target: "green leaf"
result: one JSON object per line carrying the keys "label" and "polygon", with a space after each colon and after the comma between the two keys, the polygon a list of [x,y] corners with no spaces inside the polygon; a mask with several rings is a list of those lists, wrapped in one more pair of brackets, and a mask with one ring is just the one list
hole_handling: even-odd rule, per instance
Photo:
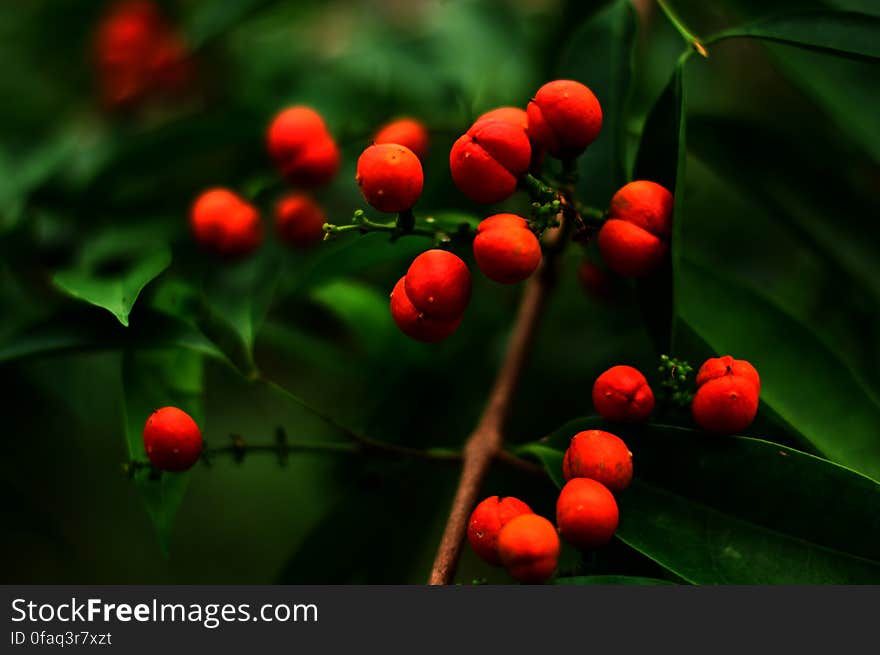
{"label": "green leaf", "polygon": [[553,584],[558,585],[575,585],[580,586],[599,585],[651,586],[660,585],[671,585],[676,584],[671,581],[653,578],[635,576],[613,575],[596,575],[594,576],[579,576],[560,578],[555,579]]}
{"label": "green leaf", "polygon": [[390,337],[394,336],[396,329],[391,318],[387,293],[381,293],[369,285],[348,280],[336,280],[324,284],[311,291],[311,298],[341,320],[346,326],[366,347],[369,352],[378,353],[387,344]]}
{"label": "green leaf", "polygon": [[124,326],[128,326],[129,314],[142,289],[168,267],[171,262],[171,253],[166,245],[153,250],[145,252],[129,263],[121,273],[108,276],[103,275],[92,267],[85,266],[55,273],[53,283],[62,291],[72,297],[106,309],[112,313]]}
{"label": "green leaf", "polygon": [[[659,425],[612,427],[624,439],[633,453],[634,481],[618,498],[622,520],[616,536],[688,582],[703,584],[862,584],[880,581],[880,486],[874,481],[851,470],[794,449],[753,438],[711,436],[695,430]],[[596,418],[582,418],[565,424],[543,443],[528,446],[554,451],[547,443],[564,445],[576,432],[603,425]],[[543,456],[552,477],[556,478],[563,453],[560,447],[555,458]]]}
{"label": "green leaf", "polygon": [[612,194],[626,181],[625,158],[627,107],[633,69],[633,51],[637,29],[636,11],[629,0],[617,0],[581,25],[567,44],[560,58],[559,76],[585,82],[595,94],[603,107],[603,129],[596,142],[591,145],[587,155],[579,159],[579,197],[586,202],[606,206]]}
{"label": "green leaf", "polygon": [[[203,428],[203,360],[199,354],[182,350],[159,350],[155,351],[127,351],[123,360],[123,381],[125,400],[125,433],[129,459],[143,461],[147,459],[143,444],[143,426],[153,410],[166,406],[176,406],[189,414]],[[162,473],[154,480],[149,469],[139,469],[132,480],[139,491],[155,528],[163,552],[168,553],[172,534],[173,522],[184,496],[190,473]]]}
{"label": "green leaf", "polygon": [[632,179],[645,179],[659,183],[671,191],[675,197],[671,257],[658,271],[637,280],[636,287],[640,310],[657,353],[673,353],[675,310],[675,298],[673,280],[673,272],[677,262],[680,230],[679,226],[683,192],[678,185],[685,175],[686,151],[685,132],[686,99],[683,77],[686,58],[681,57],[669,82],[649,113],[642,133]]}
{"label": "green leaf", "polygon": [[729,38],[750,37],[778,42],[846,57],[876,59],[880,58],[880,17],[862,13],[820,10],[800,13],[766,19],[752,24],[725,31],[707,40],[707,44]]}
{"label": "green leaf", "polygon": [[831,350],[804,325],[793,318],[757,291],[725,280],[713,270],[684,259],[676,276],[680,316],[706,343],[720,353],[731,353],[754,363],[762,378],[761,400],[819,452],[830,459],[880,480],[880,441],[877,437],[877,427],[880,423],[880,405],[865,387]]}

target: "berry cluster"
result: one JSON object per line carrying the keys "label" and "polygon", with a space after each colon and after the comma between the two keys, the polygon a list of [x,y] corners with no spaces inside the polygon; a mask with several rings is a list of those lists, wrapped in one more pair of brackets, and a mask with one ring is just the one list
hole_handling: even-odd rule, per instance
{"label": "berry cluster", "polygon": [[188,88],[193,74],[193,66],[187,44],[166,20],[157,4],[149,0],[125,0],[111,6],[99,24],[94,43],[95,64],[101,93],[105,105],[110,108],[131,108],[151,99],[180,94]]}

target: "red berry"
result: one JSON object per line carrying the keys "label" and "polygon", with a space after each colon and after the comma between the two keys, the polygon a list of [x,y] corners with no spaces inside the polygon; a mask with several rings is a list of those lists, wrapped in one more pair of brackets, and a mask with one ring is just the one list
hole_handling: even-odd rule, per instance
{"label": "red berry", "polygon": [[643,374],[632,366],[618,365],[603,372],[595,381],[592,392],[593,404],[600,415],[608,421],[631,422],[638,422],[646,420],[654,409],[655,401],[654,395]]}
{"label": "red berry", "polygon": [[580,154],[598,137],[602,124],[602,111],[598,100],[588,87],[578,82],[569,80],[556,80],[542,86],[527,107],[528,123],[528,132],[531,138],[553,156],[561,159],[572,158]]}
{"label": "red berry", "polygon": [[324,236],[323,226],[326,221],[324,213],[320,206],[307,194],[293,193],[283,196],[275,205],[275,225],[278,235],[284,242],[297,247],[309,247],[322,240]]}
{"label": "red berry", "polygon": [[697,387],[701,386],[710,380],[728,375],[737,375],[745,377],[752,381],[758,393],[760,393],[760,378],[758,373],[754,366],[749,362],[745,360],[736,360],[731,356],[727,355],[716,358],[711,358],[702,365],[697,373],[696,380]]}
{"label": "red berry", "polygon": [[614,492],[620,492],[630,485],[633,473],[632,455],[625,443],[617,436],[601,430],[587,430],[576,434],[572,439],[563,459],[563,472],[566,480],[577,478],[588,478],[599,482]]}
{"label": "red berry", "polygon": [[390,304],[392,317],[396,324],[403,333],[416,340],[428,343],[440,341],[453,334],[463,320],[461,316],[451,319],[440,319],[428,317],[417,309],[412,303],[407,295],[405,287],[405,277],[401,277],[395,286],[391,294]]}
{"label": "red berry", "polygon": [[178,472],[191,468],[200,458],[202,447],[202,435],[195,421],[186,413],[175,407],[164,407],[153,412],[146,422],[143,433],[144,447],[148,458],[153,466],[160,470]]}
{"label": "red berry", "polygon": [[405,277],[405,286],[407,295],[417,309],[428,317],[450,320],[460,318],[469,304],[471,293],[471,278],[469,270],[463,260],[451,252],[438,249],[432,249],[417,256],[410,266]]}
{"label": "red berry", "polygon": [[478,266],[485,275],[496,282],[507,284],[519,282],[529,277],[536,269],[541,262],[542,254],[540,242],[535,235],[528,227],[526,220],[514,214],[496,214],[485,219],[479,224],[473,245],[474,255]]}
{"label": "red berry", "polygon": [[520,127],[524,130],[527,130],[528,124],[527,112],[519,107],[505,106],[488,111],[477,118],[474,125],[483,121],[499,121],[509,123]]}
{"label": "red berry", "polygon": [[507,522],[498,535],[498,553],[502,563],[510,575],[521,582],[533,584],[543,583],[552,576],[557,567],[560,548],[559,538],[552,524],[546,518],[533,514],[523,514]]}
{"label": "red berry", "polygon": [[340,163],[339,151],[321,116],[311,108],[303,106],[294,106],[281,111],[273,118],[267,133],[267,145],[269,153],[281,172],[290,183],[310,187],[320,186],[330,181],[338,171]]}
{"label": "red berry", "polygon": [[673,195],[661,185],[648,181],[633,181],[616,192],[611,201],[609,209],[609,218],[599,232],[598,241],[603,257],[610,268],[620,275],[639,277],[652,272],[665,258],[672,229]]}
{"label": "red berry", "polygon": [[607,271],[589,260],[583,260],[578,267],[577,273],[579,282],[585,291],[592,297],[602,302],[611,303],[615,301],[616,295],[615,285]]}
{"label": "red berry", "polygon": [[386,124],[378,130],[374,138],[374,144],[399,144],[409,149],[422,161],[427,154],[429,142],[429,135],[427,130],[421,122],[411,118],[401,118]]}
{"label": "red berry", "polygon": [[519,177],[529,169],[531,149],[527,134],[520,126],[498,120],[480,120],[453,144],[450,154],[450,168],[454,183],[467,197],[476,202],[489,204],[503,200],[513,194],[516,189]]}
{"label": "red berry", "polygon": [[239,196],[227,189],[215,188],[206,191],[199,195],[192,207],[190,215],[190,223],[196,239],[201,246],[219,255],[229,257],[240,257],[250,253],[261,244],[263,236],[262,226],[257,209]]}
{"label": "red berry", "polygon": [[357,163],[356,180],[366,201],[372,206],[380,211],[390,213],[402,212],[412,208],[421,194],[424,181],[422,167],[417,156],[407,147],[396,144],[379,144],[368,147],[360,156]]}
{"label": "red berry", "polygon": [[757,372],[750,363],[727,356],[721,358],[711,359],[704,363],[697,375],[697,390],[692,403],[692,414],[695,421],[704,430],[719,434],[737,434],[750,425],[754,419],[759,405],[760,380]]}
{"label": "red berry", "polygon": [[557,501],[556,516],[560,534],[564,539],[579,549],[584,550],[595,549],[609,542],[617,529],[619,518],[619,510],[613,495],[605,486],[594,480],[586,478],[573,478],[567,482],[561,491]]}
{"label": "red berry", "polygon": [[498,552],[498,538],[500,530],[510,521],[520,515],[533,513],[530,507],[522,501],[510,496],[506,497],[490,496],[478,504],[471,515],[468,524],[467,535],[469,543],[479,557],[490,564],[497,566],[501,564]]}

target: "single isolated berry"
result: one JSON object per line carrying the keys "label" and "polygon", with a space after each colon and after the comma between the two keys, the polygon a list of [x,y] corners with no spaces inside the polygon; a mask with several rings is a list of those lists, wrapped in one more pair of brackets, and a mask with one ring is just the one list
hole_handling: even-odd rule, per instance
{"label": "single isolated berry", "polygon": [[474,255],[479,268],[488,278],[503,284],[512,284],[528,278],[537,268],[541,261],[542,253],[539,240],[529,228],[526,219],[514,214],[496,214],[485,219],[479,224],[473,244]]}
{"label": "single isolated berry", "polygon": [[665,187],[650,181],[640,180],[629,183],[616,192],[611,201],[608,216],[598,235],[598,244],[603,257],[609,268],[620,275],[638,277],[649,274],[659,266],[667,255],[672,228],[673,196]]}
{"label": "single isolated berry", "polygon": [[410,149],[420,160],[424,160],[428,150],[429,142],[429,135],[427,129],[420,121],[410,118],[399,118],[384,125],[376,133],[373,140],[374,144],[398,144]]}
{"label": "single isolated berry", "polygon": [[545,518],[535,514],[523,514],[507,522],[498,535],[498,553],[502,564],[511,576],[523,583],[540,584],[549,579],[557,568],[560,549],[559,537],[551,522]]}
{"label": "single isolated berry", "polygon": [[567,482],[561,491],[557,501],[556,517],[560,535],[567,541],[580,550],[594,549],[606,544],[611,540],[618,526],[619,518],[618,506],[612,493],[601,483],[589,478],[573,478]]}
{"label": "single isolated berry", "polygon": [[405,276],[405,287],[408,298],[419,311],[428,317],[449,320],[460,318],[469,304],[471,293],[471,275],[464,261],[453,253],[439,249],[433,249],[420,254],[414,259]]}
{"label": "single isolated berry", "polygon": [[357,163],[356,180],[366,201],[377,210],[388,213],[396,213],[410,210],[415,204],[422,192],[424,181],[422,166],[417,156],[408,147],[396,144],[379,144],[368,147],[360,156]]}
{"label": "single isolated berry", "polygon": [[338,172],[340,164],[340,155],[337,145],[330,134],[322,117],[315,110],[305,106],[293,106],[279,112],[272,120],[267,133],[267,147],[270,155],[281,172],[290,183],[301,186],[311,188],[323,185],[330,181]]}
{"label": "single isolated berry", "polygon": [[145,423],[143,434],[143,442],[148,459],[154,467],[162,471],[181,472],[189,469],[198,461],[202,450],[202,436],[199,428],[193,419],[185,412],[175,407],[164,407],[153,412]]}
{"label": "single isolated berry", "polygon": [[578,82],[570,80],[555,80],[542,86],[527,107],[529,136],[552,156],[561,159],[571,159],[578,156],[598,137],[602,124],[602,111],[598,99],[588,87]]}
{"label": "single isolated berry", "polygon": [[291,193],[284,196],[275,204],[275,228],[280,239],[286,243],[296,247],[305,248],[313,245],[322,240],[324,236],[323,226],[326,221],[324,212],[321,208],[309,195],[300,193]]}
{"label": "single isolated berry", "polygon": [[653,411],[655,404],[654,394],[644,375],[633,367],[619,364],[607,370],[598,377],[593,385],[592,394],[593,403],[598,413],[606,420],[617,422],[638,422],[645,421]]}
{"label": "single isolated berry", "polygon": [[263,231],[258,211],[255,207],[233,192],[223,188],[214,188],[206,191],[199,195],[192,207],[190,214],[190,225],[197,241],[203,248],[224,257],[235,258],[244,256],[252,252],[262,243]]}
{"label": "single isolated berry", "polygon": [[499,120],[480,120],[455,142],[450,152],[450,169],[454,183],[467,197],[476,202],[487,204],[503,201],[515,192],[519,177],[528,171],[531,157],[531,146],[526,132],[518,125]]}
{"label": "single isolated berry", "polygon": [[405,277],[402,277],[396,284],[390,296],[390,305],[392,317],[399,329],[409,337],[422,342],[429,343],[440,341],[452,335],[463,320],[461,316],[450,319],[441,319],[428,317],[414,306],[407,295],[405,285]]}
{"label": "single isolated berry", "polygon": [[632,454],[623,440],[611,433],[600,430],[588,430],[577,433],[572,439],[563,459],[563,473],[566,480],[577,478],[587,478],[598,481],[613,492],[618,493],[627,488],[632,480],[633,471]]}
{"label": "single isolated berry", "polygon": [[502,564],[498,553],[498,537],[502,528],[513,519],[521,515],[533,513],[530,507],[522,501],[514,497],[490,496],[478,504],[472,513],[468,522],[467,537],[471,546],[478,556],[488,563],[497,566]]}
{"label": "single isolated berry", "polygon": [[708,359],[701,367],[697,374],[697,390],[692,403],[692,414],[696,423],[706,431],[718,434],[736,434],[748,427],[754,421],[759,405],[760,379],[755,367],[745,360],[735,360],[730,356]]}

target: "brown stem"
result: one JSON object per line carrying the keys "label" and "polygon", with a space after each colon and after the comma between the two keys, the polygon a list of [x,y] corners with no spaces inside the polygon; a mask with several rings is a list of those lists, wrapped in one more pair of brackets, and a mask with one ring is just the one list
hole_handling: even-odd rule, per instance
{"label": "brown stem", "polygon": [[431,585],[449,584],[453,581],[467,526],[468,515],[476,502],[483,482],[493,462],[497,459],[504,459],[502,431],[520,378],[535,335],[539,319],[556,279],[559,255],[573,223],[572,209],[563,212],[562,225],[547,236],[544,259],[540,268],[526,284],[506,352],[478,424],[468,438],[463,449],[463,464],[461,476],[429,579]]}

